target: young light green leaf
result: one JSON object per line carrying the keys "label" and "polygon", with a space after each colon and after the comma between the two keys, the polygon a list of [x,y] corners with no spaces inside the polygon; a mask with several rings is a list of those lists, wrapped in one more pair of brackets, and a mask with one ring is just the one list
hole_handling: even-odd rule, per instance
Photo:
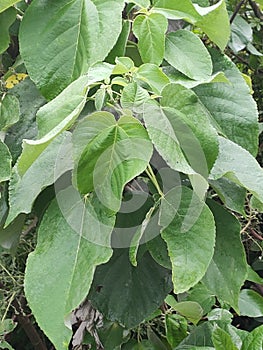
{"label": "young light green leaf", "polygon": [[177,187],[168,192],[161,202],[160,223],[163,227],[161,235],[168,245],[168,250],[172,265],[174,293],[183,293],[196,284],[204,275],[209,265],[213,255],[215,239],[215,226],[213,216],[206,204],[200,201],[193,191],[185,187]]}
{"label": "young light green leaf", "polygon": [[5,143],[3,143],[0,139],[0,160],[1,158],[0,165],[0,183],[4,181],[6,181],[10,179],[11,175],[11,168],[12,158],[9,150]]}
{"label": "young light green leaf", "polygon": [[259,294],[253,290],[248,289],[244,289],[240,291],[239,299],[239,303],[240,315],[244,316],[253,317],[259,317],[263,316],[263,297]]}
{"label": "young light green leaf", "polygon": [[209,7],[203,8],[197,5],[195,7],[202,17],[202,19],[197,21],[195,24],[202,29],[213,42],[223,51],[228,43],[230,36],[230,25],[229,18],[226,6],[225,0],[220,0],[218,3]]}
{"label": "young light green leaf", "polygon": [[[131,265],[128,254],[128,249],[117,249],[108,263],[100,266],[97,268],[92,286],[91,291],[88,297],[91,301],[93,305],[99,309],[107,319],[118,322],[124,325],[129,329],[137,325],[150,315],[158,308],[172,288],[169,270],[165,269],[155,262],[147,252],[142,256],[136,268]],[[99,291],[97,286],[103,286]]]}
{"label": "young light green leaf", "polygon": [[165,58],[172,66],[185,75],[194,80],[198,80],[207,79],[212,73],[212,61],[209,53],[199,37],[187,30],[182,29],[175,32],[171,32],[166,36],[165,51]]}
{"label": "young light green leaf", "polygon": [[213,331],[212,336],[213,343],[215,347],[215,350],[238,350],[238,349],[233,342],[230,335],[225,331],[219,327],[218,327]]}
{"label": "young light green leaf", "polygon": [[168,25],[168,21],[163,15],[156,13],[152,13],[148,15],[138,15],[135,19],[133,26],[133,31],[135,35],[138,39],[138,46],[141,57],[144,63],[152,63],[158,66],[162,63],[164,55],[165,45],[165,33],[167,29]]}
{"label": "young light green leaf", "polygon": [[[231,141],[222,137],[219,137],[219,155],[211,172],[210,177],[215,180],[220,178],[224,176],[232,181],[245,188],[253,194],[261,201],[263,201],[263,189],[262,185],[263,181],[263,170],[257,162],[255,158],[247,151],[238,145]],[[253,168],[253,172],[249,171]]]}
{"label": "young light green leaf", "polygon": [[16,96],[9,94],[5,94],[0,101],[0,131],[5,131],[9,129],[12,125],[16,123],[19,119],[20,112],[19,101],[16,97]]}
{"label": "young light green leaf", "polygon": [[222,71],[231,83],[216,83],[204,84],[197,87],[194,90],[203,104],[208,110],[217,123],[219,132],[246,149],[256,157],[258,150],[258,114],[256,104],[251,95],[250,90],[236,66],[231,62],[229,58],[219,53],[218,51],[213,50],[210,51],[213,62],[214,72]]}
{"label": "young light green leaf", "polygon": [[[93,207],[92,201],[88,200],[85,205],[83,203],[81,212],[75,208],[74,194],[70,188],[58,194],[59,203],[67,201],[68,207],[67,216],[64,217],[55,199],[51,204],[46,212],[39,229],[37,246],[35,251],[28,256],[25,278],[25,291],[27,300],[39,325],[58,350],[63,350],[68,347],[72,333],[65,325],[65,318],[85,299],[91,284],[96,266],[108,261],[112,253],[111,248],[93,243],[90,237],[99,234],[107,236],[109,240],[114,222],[114,217],[106,217],[106,213],[98,207]],[[68,222],[69,217],[77,214],[77,218],[82,217],[82,221],[79,225],[79,231],[75,230]],[[94,209],[98,216],[94,216]],[[102,225],[103,220],[106,224]]]}
{"label": "young light green leaf", "polygon": [[72,169],[71,144],[71,134],[67,132],[64,132],[52,141],[31,163],[24,173],[19,171],[18,164],[14,167],[12,176],[10,181],[9,192],[9,201],[10,209],[6,224],[7,225],[12,222],[19,213],[29,213],[32,207],[34,201],[38,195],[44,188],[53,183],[66,171]]}
{"label": "young light green leaf", "polygon": [[207,202],[213,213],[216,224],[216,244],[213,258],[202,281],[210,291],[221,300],[229,304],[238,312],[238,301],[240,289],[246,279],[247,273],[247,266],[244,249],[240,237],[240,227],[239,223],[235,217],[229,213],[221,206],[212,201]]}
{"label": "young light green leaf", "polygon": [[202,18],[195,8],[190,0],[183,0],[185,1],[177,0],[157,0],[153,2],[153,6],[152,11],[163,14],[164,15],[168,18],[171,19],[183,19],[190,22],[190,23],[194,23],[200,19]]}
{"label": "young light green leaf", "polygon": [[4,52],[8,47],[10,42],[10,39],[9,28],[15,20],[16,18],[16,10],[13,8],[9,8],[5,11],[3,10],[1,11],[2,7],[3,9],[4,3],[3,5],[1,1],[0,8],[0,30],[1,34],[0,41],[0,54]]}
{"label": "young light green leaf", "polygon": [[16,3],[20,1],[18,0],[1,0],[0,7],[0,13],[4,11]]}
{"label": "young light green leaf", "polygon": [[[113,47],[122,29],[122,20],[121,15],[124,4],[123,0],[113,0],[109,2],[108,0],[74,0],[69,3],[67,0],[57,1],[48,0],[47,4],[44,0],[40,0],[32,3],[26,12],[20,30],[20,44],[21,54],[31,78],[36,84],[46,98],[51,99],[60,93],[64,88],[81,75],[87,72],[89,66],[104,59]],[[32,42],[37,44],[32,46]]]}
{"label": "young light green leaf", "polygon": [[160,95],[162,90],[170,81],[169,79],[157,65],[152,64],[148,63],[150,64],[144,64],[139,67],[134,76],[134,80],[138,82],[140,84],[144,84],[146,83],[155,94]]}
{"label": "young light green leaf", "polygon": [[78,128],[73,134],[73,144],[77,142],[75,161],[74,175],[79,191],[84,194],[95,191],[103,204],[114,211],[118,211],[121,202],[122,192],[125,184],[144,171],[148,164],[152,154],[153,148],[146,131],[140,122],[134,118],[123,116],[116,122],[114,116],[107,112],[96,112],[84,119]]}

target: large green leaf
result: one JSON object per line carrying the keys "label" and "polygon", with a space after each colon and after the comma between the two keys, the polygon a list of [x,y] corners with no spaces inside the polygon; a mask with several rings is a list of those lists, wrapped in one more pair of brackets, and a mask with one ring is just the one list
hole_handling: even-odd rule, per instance
{"label": "large green leaf", "polygon": [[192,23],[194,23],[200,19],[202,18],[197,11],[190,0],[183,0],[185,1],[177,0],[155,0],[153,3],[153,7],[152,11],[157,12],[163,14],[168,18],[173,19],[184,19]]}
{"label": "large green leaf", "polygon": [[[71,188],[59,193],[58,198],[59,202],[63,202],[67,201],[68,207],[67,218],[62,214],[60,209],[55,200],[51,204],[46,213],[41,223],[38,234],[38,243],[35,251],[29,255],[27,263],[25,279],[25,289],[26,297],[30,306],[39,325],[48,337],[54,344],[57,350],[63,350],[68,348],[69,343],[72,333],[65,325],[65,318],[68,318],[71,311],[79,305],[85,298],[89,290],[93,277],[96,266],[108,261],[112,253],[109,247],[94,244],[88,237],[98,233],[109,237],[114,223],[114,217],[107,218],[105,212],[102,212],[100,207],[93,207],[92,201],[87,201],[86,205],[82,205],[82,210],[80,213],[75,210]],[[68,217],[76,214],[83,219],[83,224],[80,224],[79,231],[74,230],[67,221]],[[95,209],[98,217],[95,218],[93,213]],[[100,224],[106,221],[106,226]]]}
{"label": "large green leaf", "polygon": [[202,19],[197,21],[195,24],[202,29],[213,42],[223,51],[228,43],[230,36],[230,25],[229,18],[226,6],[225,0],[220,0],[218,3],[209,7],[203,8],[197,5],[195,7],[202,17]]}
{"label": "large green leaf", "polygon": [[103,204],[107,207],[115,211],[119,210],[123,189],[125,184],[144,171],[150,160],[153,149],[152,144],[148,138],[147,132],[139,121],[132,117],[123,116],[116,122],[114,117],[111,113],[105,112],[96,112],[84,119],[73,134],[73,141],[77,155],[75,163],[75,177],[78,188],[81,193],[86,194],[94,190],[97,194]]}
{"label": "large green leaf", "polygon": [[143,15],[138,15],[135,20],[133,24],[133,31],[135,35],[138,39],[138,46],[141,57],[144,63],[152,63],[158,65],[162,63],[164,55],[165,45],[165,33],[167,29],[168,25],[168,21],[163,15],[156,13],[152,13],[147,16]]}
{"label": "large green leaf", "polygon": [[160,306],[167,295],[172,289],[170,277],[170,271],[161,267],[152,259],[147,252],[139,261],[137,267],[134,267],[130,264],[128,250],[126,249],[117,249],[108,263],[97,268],[89,297],[94,305],[104,314],[107,319],[119,322],[129,328],[133,327],[142,322],[145,318],[149,316]]}
{"label": "large green leaf", "polygon": [[263,347],[263,325],[260,326],[256,328],[250,333],[247,336],[244,340],[242,345],[241,350],[261,350]]}
{"label": "large green leaf", "polygon": [[8,148],[5,143],[3,143],[0,139],[0,160],[1,158],[0,167],[0,183],[9,179],[11,175],[11,166],[12,158]]}
{"label": "large green leaf", "polygon": [[218,155],[218,145],[217,134],[210,122],[209,114],[205,110],[195,94],[190,90],[178,84],[168,84],[162,91],[162,97],[161,102],[164,112],[172,126],[176,136],[185,155],[192,168],[199,173],[206,177],[211,169]]}
{"label": "large green leaf", "polygon": [[49,0],[36,0],[29,7],[24,16],[20,32],[20,43],[21,53],[28,71],[31,78],[40,89],[44,96],[50,99],[57,95],[70,83],[88,70],[90,65],[105,58],[114,45],[121,31],[122,25],[122,17],[121,15],[124,3],[124,0],[74,0],[69,2],[66,0],[57,1]]}
{"label": "large green leaf", "polygon": [[213,83],[201,85],[194,89],[201,101],[208,110],[217,123],[219,131],[224,134],[230,139],[249,151],[255,156],[257,154],[258,146],[258,116],[256,104],[251,95],[250,94],[250,90],[238,69],[230,60],[230,59],[214,50],[210,52],[213,60],[214,72],[223,71],[226,77],[229,79],[230,83]]}
{"label": "large green leaf", "polygon": [[0,41],[0,54],[4,52],[8,47],[10,42],[9,28],[15,20],[16,18],[16,11],[14,8],[10,8],[8,9],[4,12],[1,11],[2,6],[3,6],[1,2],[0,7],[0,30],[1,34]]}
{"label": "large green leaf", "polygon": [[0,101],[0,132],[1,130],[5,131],[9,129],[11,125],[15,124],[19,119],[20,110],[19,107],[19,101],[16,97],[16,96],[10,94],[6,94]]}
{"label": "large green leaf", "polygon": [[53,183],[66,171],[72,169],[72,158],[70,157],[71,137],[71,133],[65,132],[60,135],[51,142],[47,147],[34,161],[26,170],[25,172],[21,173],[17,165],[14,168],[9,187],[9,201],[10,209],[6,224],[7,225],[20,213],[28,213],[31,211],[32,205],[37,196],[44,188]]}
{"label": "large green leaf", "polygon": [[219,137],[219,155],[213,168],[210,175],[212,179],[216,179],[220,178],[224,176],[232,181],[245,188],[253,194],[262,202],[263,200],[263,189],[262,185],[263,181],[263,170],[257,162],[255,158],[247,151],[238,145],[231,141],[222,137]]}
{"label": "large green leaf", "polygon": [[207,79],[212,73],[212,61],[209,53],[199,37],[187,30],[182,29],[175,32],[169,33],[166,38],[165,51],[165,59],[175,68],[185,75],[192,79],[196,80],[200,80]]}
{"label": "large green leaf", "polygon": [[208,203],[214,215],[216,226],[216,242],[214,255],[212,260],[202,281],[210,291],[221,300],[231,305],[234,309],[238,311],[238,301],[240,289],[246,279],[247,273],[247,266],[244,249],[240,237],[240,227],[239,223],[235,217],[229,213],[221,206],[210,200]]}
{"label": "large green leaf", "polygon": [[160,225],[163,226],[162,235],[168,246],[168,250],[172,265],[174,292],[181,293],[186,291],[197,283],[204,275],[213,256],[215,239],[215,228],[213,216],[208,207],[202,202],[198,198],[193,191],[185,187],[177,187],[168,192],[161,202]]}

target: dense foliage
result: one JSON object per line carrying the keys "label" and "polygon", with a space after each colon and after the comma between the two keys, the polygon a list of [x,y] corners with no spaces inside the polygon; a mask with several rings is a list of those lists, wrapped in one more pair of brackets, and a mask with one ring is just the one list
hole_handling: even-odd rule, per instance
{"label": "dense foliage", "polygon": [[70,349],[141,350],[145,349],[262,350],[263,342],[262,218],[263,198],[262,142],[258,153],[262,116],[262,43],[263,1],[153,0],[40,0],[28,1],[0,0],[0,67],[1,71],[0,100],[0,276],[0,349]]}

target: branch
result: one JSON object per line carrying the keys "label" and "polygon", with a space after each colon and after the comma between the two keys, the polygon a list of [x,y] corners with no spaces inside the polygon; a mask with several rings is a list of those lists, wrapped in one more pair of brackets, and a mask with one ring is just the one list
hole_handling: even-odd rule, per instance
{"label": "branch", "polygon": [[255,1],[249,0],[249,3],[256,17],[257,17],[261,20],[263,20],[263,14],[258,6]]}
{"label": "branch", "polygon": [[[31,322],[29,318],[29,316],[23,314],[23,310],[21,310],[22,307],[17,300],[13,300],[13,305],[17,313],[15,316],[15,320],[18,322],[25,332],[35,350],[48,350],[46,346],[39,335],[37,331]],[[24,302],[24,297],[23,300]]]}

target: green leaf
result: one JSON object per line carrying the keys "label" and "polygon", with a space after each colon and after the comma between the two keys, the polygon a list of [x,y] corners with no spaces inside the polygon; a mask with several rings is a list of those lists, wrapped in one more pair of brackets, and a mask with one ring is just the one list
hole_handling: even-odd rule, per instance
{"label": "green leaf", "polygon": [[182,150],[179,143],[174,126],[177,123],[171,124],[174,119],[176,122],[176,116],[172,118],[172,114],[165,113],[166,111],[156,105],[145,105],[143,117],[146,127],[150,137],[157,151],[172,169],[188,174],[195,173],[186,160]]}
{"label": "green leaf", "polygon": [[197,21],[195,24],[204,31],[211,40],[223,51],[228,43],[230,36],[230,25],[229,18],[226,6],[225,0],[221,0],[216,4],[207,8],[203,8],[197,5],[195,6],[198,12],[202,15],[202,19]]}
{"label": "green leaf", "polygon": [[130,31],[130,22],[127,20],[123,20],[122,26],[122,30],[116,43],[108,55],[105,60],[110,63],[114,64],[115,62],[116,57],[121,57],[125,56],[126,47],[128,38]]}
{"label": "green leaf", "polygon": [[263,327],[262,325],[256,328],[250,333],[247,336],[244,340],[242,345],[241,350],[261,350],[263,346]]}
{"label": "green leaf", "polygon": [[213,333],[214,325],[210,323],[212,322],[203,322],[205,323],[201,323],[198,327],[193,328],[188,337],[184,339],[180,345],[175,349],[177,350],[187,350],[214,350],[214,349],[212,341],[212,331]]}
{"label": "green leaf", "polygon": [[48,146],[53,139],[62,132],[70,127],[77,118],[85,105],[87,92],[87,76],[82,76],[71,84],[54,99],[39,109],[37,113],[38,133],[39,140],[23,140],[23,151],[17,163],[17,168],[20,175],[23,175],[32,164]]}
{"label": "green leaf", "polygon": [[[95,206],[91,199],[77,206],[75,201],[76,197],[75,193],[70,186],[67,190],[60,192],[57,196],[59,203],[63,203],[67,208],[67,216],[63,215],[56,201],[52,202],[45,214],[39,229],[37,246],[35,251],[28,256],[25,279],[25,291],[27,300],[39,325],[58,350],[63,350],[68,347],[72,335],[70,330],[64,324],[65,318],[69,316],[70,312],[84,300],[90,288],[96,266],[108,261],[112,253],[111,248],[93,243],[92,237],[97,234],[106,236],[108,241],[114,224],[114,217],[107,217],[105,211],[101,211],[100,207]],[[81,219],[81,223],[77,223],[79,230],[75,230],[69,223],[70,216],[75,216],[76,220]]]}
{"label": "green leaf", "polygon": [[[50,0],[46,1],[42,0],[37,0],[30,5],[25,14],[20,30],[20,44],[21,54],[31,78],[36,84],[46,98],[51,99],[60,93],[64,88],[81,75],[87,72],[88,68],[93,64],[104,59],[113,47],[121,31],[122,25],[122,20],[121,15],[124,3],[123,0],[114,0],[110,1],[104,0],[74,0],[70,2],[63,0],[58,2]],[[32,46],[32,42],[37,44]]]}
{"label": "green leaf", "polygon": [[4,181],[6,181],[10,179],[11,175],[11,168],[12,158],[9,150],[5,143],[3,143],[0,139],[0,160],[1,158],[0,167],[0,183]]}
{"label": "green leaf", "polygon": [[0,54],[4,52],[8,47],[10,43],[9,27],[10,27],[15,20],[16,18],[16,10],[13,8],[8,8],[5,12],[2,6],[6,6],[1,2],[0,7],[0,30],[1,34],[0,41]]}
{"label": "green leaf", "polygon": [[162,231],[162,238],[166,241],[172,265],[174,293],[183,293],[193,286],[203,277],[212,258],[214,249],[215,235],[215,227],[212,214],[207,206],[202,202],[198,198],[193,191],[185,187],[177,187],[168,192],[161,202],[160,225],[164,227]]}
{"label": "green leaf", "polygon": [[129,109],[139,113],[143,110],[143,105],[146,101],[150,99],[148,92],[135,82],[134,82],[127,84],[123,89],[120,101],[121,103],[122,108]]}
{"label": "green leaf", "polygon": [[74,174],[79,191],[84,194],[95,191],[103,204],[114,211],[119,210],[124,185],[145,170],[150,160],[152,153],[152,145],[148,138],[147,132],[139,121],[132,117],[123,116],[116,122],[114,117],[111,113],[105,112],[96,112],[84,119],[73,134],[73,145],[75,142],[78,157],[75,156],[75,165]]}
{"label": "green leaf", "polygon": [[162,63],[164,55],[165,45],[165,34],[167,30],[168,25],[168,21],[163,15],[156,13],[152,13],[146,16],[144,15],[138,15],[135,19],[133,26],[133,34],[137,37],[138,41],[138,46],[141,57],[144,63],[152,63],[158,66]]}
{"label": "green leaf", "polygon": [[244,289],[240,291],[239,302],[240,315],[244,316],[253,317],[259,317],[263,316],[263,298],[261,295],[254,291],[249,289]]}
{"label": "green leaf", "polygon": [[247,267],[248,271],[247,280],[255,283],[262,284],[263,284],[263,278],[259,276],[257,272],[253,270],[251,266],[249,264]]}
{"label": "green leaf", "polygon": [[207,288],[203,283],[199,283],[196,285],[188,291],[188,294],[186,300],[198,302],[201,306],[203,310],[203,314],[206,315],[212,308],[215,304],[215,298],[214,296]]}
{"label": "green leaf", "polygon": [[194,23],[200,19],[201,17],[195,8],[190,0],[183,0],[185,1],[177,0],[157,0],[153,2],[153,6],[152,11],[163,14],[164,15],[168,18],[171,19],[186,19],[184,20],[191,22],[189,23]]}
{"label": "green leaf", "polygon": [[74,122],[80,113],[83,108],[85,104],[88,91],[87,84],[88,86],[88,80],[87,76],[83,76],[78,79],[72,83],[64,90],[54,99],[39,109],[37,113],[38,137],[42,142],[50,140],[60,132],[70,127]]}
{"label": "green leaf", "polygon": [[146,83],[155,94],[160,95],[161,92],[165,85],[169,84],[169,79],[162,71],[157,65],[151,64],[142,64],[138,69],[134,76],[134,80],[138,82],[139,83],[144,84]]}
{"label": "green leaf", "polygon": [[136,267],[137,265],[137,255],[140,243],[141,240],[146,229],[150,222],[152,216],[155,209],[155,207],[151,207],[149,211],[147,213],[142,223],[138,228],[135,233],[130,244],[129,253],[129,258],[132,265]]}
{"label": "green leaf", "polygon": [[5,341],[0,340],[0,348],[2,349],[15,350],[10,344]]}
{"label": "green leaf", "polygon": [[36,113],[39,108],[45,103],[45,100],[31,80],[27,78],[16,85],[12,89],[12,94],[19,100],[20,112],[20,118],[18,122],[14,125],[10,127],[6,135],[5,141],[9,148],[14,160],[16,160],[20,154],[22,150],[22,139],[33,139],[37,136],[36,119]]}
{"label": "green leaf", "polygon": [[[147,242],[147,247],[149,251],[149,252],[155,261],[160,265],[168,269],[172,269],[171,263],[170,259],[168,255],[167,245],[166,244],[160,235],[157,235],[156,237],[151,240]],[[158,221],[156,224],[157,228],[158,226]]]}
{"label": "green leaf", "polygon": [[[144,254],[136,268],[130,264],[128,250],[126,249],[117,249],[114,253],[112,258],[108,263],[97,268],[95,275],[91,292],[89,296],[92,302],[103,314],[106,318],[124,325],[129,329],[137,325],[154,312],[162,303],[164,299],[171,290],[170,272],[160,266],[152,259],[148,253]],[[100,287],[98,292],[98,285]]]}
{"label": "green leaf", "polygon": [[193,80],[188,77],[171,66],[165,66],[167,67],[163,67],[163,72],[167,75],[171,82],[172,83],[180,84],[181,85],[185,87],[190,89],[195,87],[201,84],[205,84],[213,82],[222,82],[229,83],[228,79],[225,76],[223,72],[218,72],[210,76],[208,76],[204,79],[200,80]]}
{"label": "green leaf", "polygon": [[217,193],[219,197],[222,201],[228,208],[241,214],[241,215],[245,215],[244,207],[245,207],[246,194],[246,190],[242,187],[229,180],[228,178],[224,177],[221,178],[217,180],[213,180],[209,181],[209,183]]}
{"label": "green leaf", "polygon": [[5,319],[0,321],[0,336],[5,335],[11,332],[15,329],[16,325],[16,323],[11,319]]}
{"label": "green leaf", "polygon": [[212,260],[202,281],[210,291],[221,300],[229,304],[238,312],[238,298],[240,289],[246,279],[247,273],[247,266],[244,249],[240,237],[240,224],[234,216],[226,211],[223,207],[210,200],[208,203],[214,215],[216,226],[216,242],[214,255]]}
{"label": "green leaf", "polygon": [[161,103],[165,114],[168,118],[171,124],[182,149],[189,163],[194,170],[206,178],[214,163],[218,155],[218,145],[217,134],[210,122],[209,115],[202,106],[194,92],[178,84],[169,84],[163,89]]}
{"label": "green leaf", "polygon": [[9,201],[10,209],[6,224],[7,225],[12,222],[19,213],[28,213],[31,211],[32,205],[37,196],[44,188],[53,183],[66,171],[72,169],[71,146],[71,133],[65,132],[60,135],[51,142],[47,147],[31,164],[26,170],[27,171],[21,173],[17,163],[14,169],[10,182],[9,191]]}
{"label": "green leaf", "polygon": [[194,90],[204,105],[208,110],[217,123],[219,132],[249,151],[252,155],[256,156],[258,149],[258,116],[256,104],[251,95],[250,90],[236,66],[231,62],[229,58],[213,50],[211,52],[214,68],[214,72],[223,71],[225,75],[229,80],[231,84],[217,83],[204,84],[197,87]]}
{"label": "green leaf", "polygon": [[19,239],[21,235],[24,226],[25,218],[26,216],[23,214],[19,214],[16,218],[12,223],[5,228],[3,228],[4,222],[0,224],[0,244],[3,248],[8,250],[12,253],[16,252],[16,249],[19,243]]}
{"label": "green leaf", "polygon": [[231,36],[228,46],[236,53],[246,47],[248,43],[253,41],[253,31],[251,27],[245,19],[239,15],[237,15],[231,25]]}
{"label": "green leaf", "polygon": [[6,94],[2,98],[0,102],[0,129],[1,131],[5,131],[7,130],[14,124],[19,120],[20,110],[19,105],[19,101],[16,97],[16,96],[10,94]]}
{"label": "green leaf", "polygon": [[185,75],[194,80],[198,80],[207,79],[212,73],[212,61],[209,53],[199,37],[191,32],[187,30],[182,29],[175,32],[169,33],[166,38],[165,51],[165,58],[172,66]]}
{"label": "green leaf", "polygon": [[[253,194],[261,201],[263,201],[263,190],[262,186],[263,180],[263,170],[257,162],[255,158],[247,151],[238,145],[233,142],[222,137],[219,137],[219,155],[213,168],[211,172],[211,179],[217,179],[224,176],[241,186],[244,187]],[[253,172],[250,170],[253,169]]]}
{"label": "green leaf", "polygon": [[165,320],[166,336],[169,343],[173,348],[180,344],[180,343],[183,339],[187,337],[187,322],[185,318],[179,315],[175,314],[166,314],[165,316]]}
{"label": "green leaf", "polygon": [[197,324],[202,317],[203,313],[203,310],[199,303],[192,301],[188,301],[176,302],[175,298],[171,295],[168,295],[168,296],[165,300],[166,303],[172,307],[175,311],[179,312],[182,316],[186,317],[189,321],[195,324]]}
{"label": "green leaf", "polygon": [[227,332],[222,329],[218,327],[213,331],[212,337],[213,343],[215,347],[215,350],[238,350],[238,349],[232,341],[231,337]]}
{"label": "green leaf", "polygon": [[18,0],[1,0],[0,7],[0,13],[4,11],[16,3],[20,1]]}

